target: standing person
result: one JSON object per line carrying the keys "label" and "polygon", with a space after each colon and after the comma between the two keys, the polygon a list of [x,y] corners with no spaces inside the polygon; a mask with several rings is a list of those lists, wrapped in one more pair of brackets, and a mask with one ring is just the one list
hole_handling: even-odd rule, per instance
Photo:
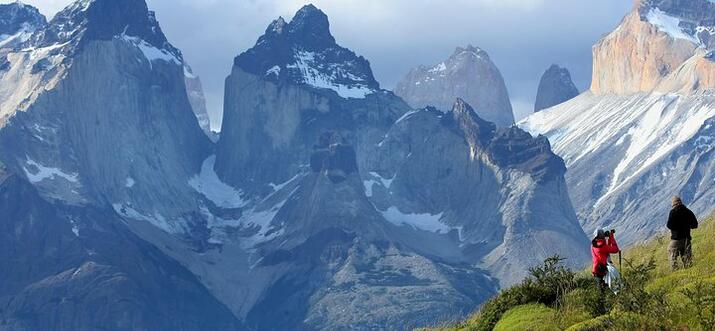
{"label": "standing person", "polygon": [[600,229],[595,232],[595,236],[592,242],[592,258],[593,264],[592,273],[596,279],[601,289],[605,289],[607,286],[604,278],[608,273],[607,265],[610,254],[621,252],[615,239],[615,230],[605,231]]}
{"label": "standing person", "polygon": [[676,196],[672,198],[672,208],[669,214],[667,224],[667,228],[671,230],[671,241],[668,249],[670,265],[672,270],[678,269],[677,261],[680,256],[684,268],[689,268],[692,264],[692,246],[691,229],[695,229],[699,226],[694,213],[687,208],[683,203],[680,197]]}

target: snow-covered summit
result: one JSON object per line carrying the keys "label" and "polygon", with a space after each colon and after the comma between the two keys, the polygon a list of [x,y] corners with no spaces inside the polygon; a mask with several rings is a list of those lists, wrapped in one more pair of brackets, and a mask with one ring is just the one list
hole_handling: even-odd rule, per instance
{"label": "snow-covered summit", "polygon": [[328,18],[322,11],[312,5],[306,5],[298,11],[288,24],[281,16],[272,22],[267,28],[264,35],[259,38],[255,46],[236,57],[234,64],[246,72],[278,82],[308,85],[315,88],[332,90],[344,98],[362,98],[380,89],[379,84],[374,77],[368,61],[350,50],[338,45],[330,32]]}

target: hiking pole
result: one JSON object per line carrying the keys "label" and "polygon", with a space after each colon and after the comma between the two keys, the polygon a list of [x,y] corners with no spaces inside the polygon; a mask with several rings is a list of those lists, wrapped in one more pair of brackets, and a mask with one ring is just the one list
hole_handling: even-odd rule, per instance
{"label": "hiking pole", "polygon": [[622,253],[619,249],[619,269],[622,270],[622,254],[620,253]]}

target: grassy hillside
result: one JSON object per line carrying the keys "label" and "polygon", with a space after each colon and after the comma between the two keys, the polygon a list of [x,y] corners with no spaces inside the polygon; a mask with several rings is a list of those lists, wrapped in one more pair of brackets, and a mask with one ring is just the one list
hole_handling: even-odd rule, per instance
{"label": "grassy hillside", "polygon": [[572,331],[599,330],[715,330],[715,217],[711,216],[693,234],[694,265],[690,268],[671,272],[666,251],[670,237],[658,237],[645,244],[624,250],[622,271],[625,288],[615,296],[608,290],[604,304],[599,300],[600,294],[589,272],[585,271],[576,273],[562,267],[558,260],[548,260],[540,267],[532,270],[532,276],[521,284],[504,291],[489,301],[470,319],[461,324],[437,330],[568,330]]}

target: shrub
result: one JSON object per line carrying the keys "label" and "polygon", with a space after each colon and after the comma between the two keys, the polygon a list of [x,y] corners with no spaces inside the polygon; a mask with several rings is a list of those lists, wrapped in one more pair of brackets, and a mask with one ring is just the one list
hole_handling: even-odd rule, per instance
{"label": "shrub", "polygon": [[680,291],[688,298],[689,305],[696,314],[701,327],[705,330],[715,330],[715,284],[699,281],[694,284],[693,289],[689,288],[686,288]]}
{"label": "shrub", "polygon": [[476,324],[473,329],[488,331],[492,330],[505,312],[517,306],[529,303],[539,303],[552,306],[559,304],[565,294],[574,289],[579,283],[576,279],[576,274],[572,271],[564,267],[562,263],[564,259],[557,256],[546,258],[542,266],[531,268],[529,271],[529,276],[520,284],[506,290],[494,298],[485,303],[478,314]]}

